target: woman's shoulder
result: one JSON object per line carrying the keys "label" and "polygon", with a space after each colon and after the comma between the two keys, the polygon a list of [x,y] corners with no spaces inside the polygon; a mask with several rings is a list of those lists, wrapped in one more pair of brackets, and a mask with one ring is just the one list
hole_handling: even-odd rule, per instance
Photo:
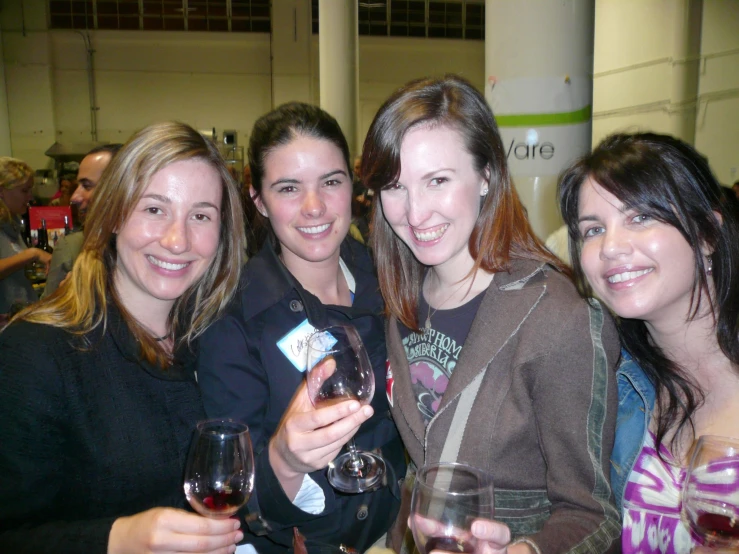
{"label": "woman's shoulder", "polygon": [[23,351],[48,354],[53,351],[59,349],[66,351],[73,349],[72,344],[79,338],[74,334],[66,329],[46,324],[17,319],[0,332],[0,349],[6,349],[10,348]]}

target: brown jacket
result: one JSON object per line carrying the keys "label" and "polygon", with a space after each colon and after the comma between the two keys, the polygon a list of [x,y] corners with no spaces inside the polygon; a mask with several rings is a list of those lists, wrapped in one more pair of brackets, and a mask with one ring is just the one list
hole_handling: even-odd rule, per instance
{"label": "brown jacket", "polygon": [[[495,518],[508,524],[515,538],[523,539],[542,553],[600,553],[617,547],[620,533],[619,515],[613,503],[609,479],[609,460],[613,442],[617,408],[615,369],[619,355],[619,340],[611,317],[594,301],[590,306],[578,296],[570,280],[546,265],[520,260],[513,262],[510,273],[497,273],[481,304],[437,413],[426,428],[413,396],[408,365],[396,319],[389,320],[387,331],[388,351],[392,380],[387,384],[393,415],[414,466],[439,461],[460,461],[492,472],[495,485]],[[409,510],[411,478],[405,481],[403,506],[390,540],[397,553],[408,549],[405,525]]]}

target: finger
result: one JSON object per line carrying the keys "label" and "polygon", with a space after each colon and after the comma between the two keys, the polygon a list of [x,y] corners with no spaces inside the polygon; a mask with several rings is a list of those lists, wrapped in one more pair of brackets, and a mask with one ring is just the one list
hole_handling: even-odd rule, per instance
{"label": "finger", "polygon": [[471,530],[473,535],[478,539],[488,541],[494,545],[503,546],[509,543],[511,539],[510,530],[507,525],[495,521],[484,519],[479,519],[473,522]]}
{"label": "finger", "polygon": [[243,538],[243,533],[240,531],[235,531],[222,535],[173,535],[172,542],[173,550],[188,553],[206,553],[210,554],[222,552],[234,552],[236,543],[240,542]]}
{"label": "finger", "polygon": [[334,405],[319,407],[312,411],[296,414],[291,417],[289,424],[294,426],[295,431],[311,431],[325,427],[346,418],[354,416],[349,426],[360,425],[372,415],[373,411],[370,405],[362,407],[358,401],[354,400],[347,401],[343,401]]}
{"label": "finger", "polygon": [[182,510],[176,509],[170,509],[161,515],[162,524],[175,533],[187,535],[196,535],[205,536],[224,535],[228,533],[237,531],[241,525],[240,521],[237,519],[226,518],[222,519],[208,518]]}

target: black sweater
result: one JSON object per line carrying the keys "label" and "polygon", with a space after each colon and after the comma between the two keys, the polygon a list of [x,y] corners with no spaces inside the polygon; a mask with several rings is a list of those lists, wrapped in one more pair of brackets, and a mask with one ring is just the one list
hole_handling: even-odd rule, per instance
{"label": "black sweater", "polygon": [[137,360],[137,344],[116,313],[110,312],[107,333],[92,332],[88,350],[80,349],[80,339],[59,328],[25,322],[15,323],[0,334],[0,552],[69,553],[106,553],[110,529],[115,519],[159,506],[186,508],[182,480],[187,451],[196,422],[204,418],[201,397],[194,376],[194,353],[186,352],[177,358],[183,362],[165,372]]}

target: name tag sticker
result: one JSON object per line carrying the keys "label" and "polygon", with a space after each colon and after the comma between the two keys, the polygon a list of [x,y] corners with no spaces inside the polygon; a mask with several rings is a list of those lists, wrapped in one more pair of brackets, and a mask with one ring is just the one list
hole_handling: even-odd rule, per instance
{"label": "name tag sticker", "polygon": [[306,350],[309,337],[318,329],[312,326],[306,318],[303,322],[289,332],[276,343],[278,347],[299,372],[305,372],[307,363],[307,354]]}

